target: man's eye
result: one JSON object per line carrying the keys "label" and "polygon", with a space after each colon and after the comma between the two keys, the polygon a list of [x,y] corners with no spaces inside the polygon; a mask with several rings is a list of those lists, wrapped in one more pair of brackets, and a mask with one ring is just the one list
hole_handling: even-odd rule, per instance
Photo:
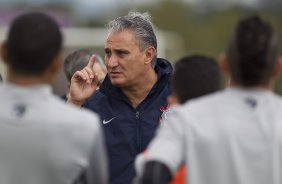
{"label": "man's eye", "polygon": [[125,52],[117,52],[117,54],[121,57],[123,57],[129,53]]}
{"label": "man's eye", "polygon": [[111,54],[111,53],[106,51],[105,54],[108,58]]}

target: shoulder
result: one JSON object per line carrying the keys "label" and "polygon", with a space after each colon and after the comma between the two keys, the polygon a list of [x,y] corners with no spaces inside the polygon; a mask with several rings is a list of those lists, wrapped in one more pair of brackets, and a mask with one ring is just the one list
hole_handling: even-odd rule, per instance
{"label": "shoulder", "polygon": [[225,101],[223,99],[225,95],[224,96],[224,91],[220,91],[215,93],[191,100],[182,105],[176,106],[170,109],[170,111],[168,115],[167,114],[167,119],[170,123],[172,121],[171,126],[177,127],[180,129],[186,129],[182,127],[190,125],[189,126],[199,121],[200,120],[210,120],[212,116],[216,113],[222,111],[216,108],[222,108],[224,107],[220,107],[221,101]]}
{"label": "shoulder", "polygon": [[196,111],[207,111],[211,110],[211,106],[218,107],[217,103],[218,104],[222,104],[222,105],[226,104],[224,102],[226,98],[226,96],[225,91],[219,91],[217,92],[203,96],[199,98],[197,98],[190,100],[183,105],[183,109],[186,110],[198,112]]}
{"label": "shoulder", "polygon": [[282,97],[279,95],[272,92],[271,91],[268,95],[268,98],[263,100],[264,104],[264,108],[265,106],[269,106],[268,107],[266,110],[274,112],[274,113],[281,114],[282,106]]}
{"label": "shoulder", "polygon": [[101,122],[99,117],[96,113],[86,109],[76,107],[76,106],[64,103],[61,99],[53,99],[58,104],[54,105],[53,111],[56,112],[48,115],[51,117],[49,121],[50,125],[49,131],[58,136],[63,135],[63,141],[67,144],[73,144],[73,147],[83,147],[86,149],[90,149],[93,145],[96,140],[102,135],[102,131]]}
{"label": "shoulder", "polygon": [[51,104],[53,108],[52,107],[55,116],[52,116],[56,119],[59,119],[62,125],[70,128],[75,127],[79,129],[85,129],[86,132],[88,128],[89,129],[96,129],[100,121],[98,115],[95,113],[86,109],[77,107],[77,106],[65,103],[63,100],[57,97],[54,97]]}

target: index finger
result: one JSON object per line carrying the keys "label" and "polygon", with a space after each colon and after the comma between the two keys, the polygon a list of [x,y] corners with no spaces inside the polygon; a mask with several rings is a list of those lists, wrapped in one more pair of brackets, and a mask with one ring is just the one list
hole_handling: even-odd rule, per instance
{"label": "index finger", "polygon": [[88,67],[92,69],[96,60],[96,56],[93,54],[90,58],[88,63],[86,67]]}

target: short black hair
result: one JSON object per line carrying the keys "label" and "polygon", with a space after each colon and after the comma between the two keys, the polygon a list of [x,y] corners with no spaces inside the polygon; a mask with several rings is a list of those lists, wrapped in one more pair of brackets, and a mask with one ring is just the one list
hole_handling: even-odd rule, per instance
{"label": "short black hair", "polygon": [[21,15],[15,18],[12,23],[10,29],[8,33],[8,38],[6,42],[7,48],[8,59],[9,65],[13,71],[22,74],[34,75],[38,75],[45,71],[52,61],[59,53],[62,47],[62,35],[58,25],[51,17],[45,14],[37,12],[30,12]]}
{"label": "short black hair", "polygon": [[177,96],[181,104],[186,102],[188,100],[208,94],[220,90],[222,87],[222,82],[221,78],[222,78],[220,70],[217,62],[213,59],[205,56],[199,55],[193,55],[191,56],[186,56],[182,58],[175,63],[174,72],[172,76],[172,88],[173,94]]}
{"label": "short black hair", "polygon": [[89,60],[93,53],[88,49],[80,49],[74,51],[67,56],[64,61],[64,72],[68,81],[70,81],[72,77],[75,72],[81,70],[88,64]]}
{"label": "short black hair", "polygon": [[231,74],[234,81],[245,87],[253,87],[258,85],[262,85],[268,83],[271,77],[271,73],[274,67],[278,54],[278,39],[272,28],[270,24],[264,21],[258,16],[252,16],[254,17],[247,18],[240,21],[231,35],[228,45],[227,55],[230,67]]}

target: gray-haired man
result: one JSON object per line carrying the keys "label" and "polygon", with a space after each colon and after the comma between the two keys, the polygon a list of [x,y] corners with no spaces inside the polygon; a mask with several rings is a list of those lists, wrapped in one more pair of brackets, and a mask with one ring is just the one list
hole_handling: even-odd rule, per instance
{"label": "gray-haired man", "polygon": [[87,66],[82,70],[75,73],[71,81],[69,103],[73,103],[78,105],[82,105],[98,113],[101,117],[106,138],[107,147],[109,155],[110,181],[111,184],[127,184],[131,183],[135,173],[133,165],[136,155],[144,150],[153,136],[158,125],[161,116],[168,104],[166,100],[170,93],[169,78],[172,71],[171,63],[163,59],[157,58],[157,42],[153,27],[148,13],[129,12],[128,15],[116,18],[108,24],[109,31],[105,46],[105,63],[108,73],[99,90],[94,93],[98,81],[92,66],[95,61],[95,55],[91,58]]}

